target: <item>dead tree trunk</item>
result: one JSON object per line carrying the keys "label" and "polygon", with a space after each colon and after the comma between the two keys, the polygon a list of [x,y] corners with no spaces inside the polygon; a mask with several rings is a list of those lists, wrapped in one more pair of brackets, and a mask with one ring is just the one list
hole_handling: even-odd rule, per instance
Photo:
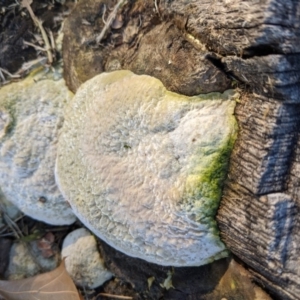
{"label": "dead tree trunk", "polygon": [[178,26],[187,31],[202,42],[214,55],[211,60],[217,66],[232,77],[250,87],[244,95],[236,110],[240,132],[232,154],[229,174],[218,215],[218,220],[222,237],[231,251],[249,265],[258,280],[283,299],[299,299],[300,291],[299,247],[300,243],[299,229],[300,223],[299,207],[300,165],[299,123],[300,117],[300,0],[284,0],[242,1],[232,0],[210,1],[165,1],[161,4],[165,14],[174,17]]}
{"label": "dead tree trunk", "polygon": [[[300,144],[299,140],[300,100],[300,0],[194,0],[126,1],[117,19],[119,23],[111,26],[99,44],[96,36],[103,30],[104,24],[101,20],[106,17],[105,8],[109,6],[110,0],[81,1],[65,24],[64,55],[65,78],[70,88],[75,91],[81,83],[101,72],[125,68],[140,74],[147,74],[160,78],[168,89],[188,95],[224,90],[230,85],[230,79],[241,83],[245,87],[241,101],[237,106],[236,113],[239,125],[239,136],[232,154],[228,178],[217,218],[223,239],[231,251],[252,268],[256,278],[275,294],[285,299],[300,299],[300,258],[298,254],[300,241],[299,231],[300,223],[299,209],[300,203]],[[205,88],[200,92],[199,83]]]}

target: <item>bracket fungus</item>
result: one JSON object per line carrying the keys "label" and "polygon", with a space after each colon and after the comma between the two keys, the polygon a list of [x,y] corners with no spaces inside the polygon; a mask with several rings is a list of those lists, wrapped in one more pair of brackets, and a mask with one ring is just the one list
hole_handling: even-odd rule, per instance
{"label": "bracket fungus", "polygon": [[58,133],[63,123],[63,110],[66,102],[71,95],[66,86],[63,79],[56,81],[45,79],[36,81],[35,76],[31,75],[24,80],[2,87],[0,91],[0,187],[5,198],[14,204],[24,213],[35,219],[54,225],[72,224],[77,219],[68,204],[56,186],[54,175],[57,141]]}
{"label": "bracket fungus", "polygon": [[234,108],[233,91],[188,97],[169,92],[158,79],[144,75],[138,76],[129,71],[122,70],[98,75],[84,83],[66,109],[65,120],[59,139],[56,166],[56,180],[61,191],[72,207],[79,219],[92,231],[110,245],[128,255],[161,265],[186,266],[202,265],[226,256],[228,251],[219,238],[217,227],[214,219],[221,195],[222,184],[226,174],[229,156],[237,131],[236,121],[233,115]]}

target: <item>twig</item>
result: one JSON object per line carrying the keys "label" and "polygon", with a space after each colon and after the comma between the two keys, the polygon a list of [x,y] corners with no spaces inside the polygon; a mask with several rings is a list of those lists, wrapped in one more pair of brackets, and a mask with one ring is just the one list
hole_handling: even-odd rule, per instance
{"label": "twig", "polygon": [[22,67],[15,73],[18,74],[23,75],[26,74],[31,70],[41,65],[45,65],[47,61],[47,58],[45,57],[41,57],[34,60],[28,61],[30,62],[23,63]]}
{"label": "twig", "polygon": [[51,47],[52,49],[56,49],[55,41],[53,35],[52,31],[50,30],[49,29],[49,34],[51,43]]}
{"label": "twig", "polygon": [[46,52],[47,50],[48,63],[51,64],[53,63],[53,58],[51,50],[51,48],[48,37],[45,30],[42,25],[42,22],[38,20],[38,19],[35,15],[30,5],[32,2],[32,0],[22,0],[22,6],[26,8],[28,11],[32,19],[36,25],[37,26],[38,26],[41,32],[45,44]]}
{"label": "twig", "polygon": [[106,6],[104,3],[104,6],[102,16],[102,20],[105,25],[106,25],[107,21],[106,23],[104,16],[105,18],[105,14],[107,9],[106,10]]}
{"label": "twig", "polygon": [[0,202],[0,208],[2,212],[3,218],[7,225],[12,231],[17,238],[24,246],[27,249],[33,260],[39,268],[39,269],[43,271],[44,269],[43,267],[38,260],[35,253],[33,251],[32,247],[28,243],[24,242],[24,235],[21,230],[18,226],[15,221],[10,218],[6,211],[5,207]]}
{"label": "twig", "polygon": [[36,49],[37,50],[45,52],[48,51],[44,48],[39,46],[32,43],[28,42],[24,40],[23,41],[24,44],[32,47]]}
{"label": "twig", "polygon": [[8,71],[0,67],[0,73],[2,74],[1,78],[3,76],[2,72],[12,78],[20,78],[20,75],[12,74]]}
{"label": "twig", "polygon": [[0,68],[0,78],[1,78],[4,83],[6,80],[2,72],[2,68]]}
{"label": "twig", "polygon": [[15,237],[15,234],[12,232],[8,232],[10,233],[0,234],[0,238],[7,237]]}
{"label": "twig", "polygon": [[161,17],[158,7],[157,0],[154,0],[154,3],[157,14],[158,12],[159,17]]}
{"label": "twig", "polygon": [[[0,234],[4,233],[7,229],[8,231],[8,227],[10,226],[6,225],[0,230]],[[24,216],[23,214],[17,218],[13,220],[15,223],[22,219]],[[3,208],[2,206],[1,209]]]}
{"label": "twig", "polygon": [[101,296],[109,298],[121,299],[132,300],[133,298],[134,297],[127,296],[123,296],[110,294],[104,293],[100,293],[96,296],[99,297],[97,296]]}
{"label": "twig", "polygon": [[113,10],[109,15],[106,22],[103,19],[104,24],[105,24],[102,30],[98,36],[96,38],[96,43],[99,44],[103,38],[104,36],[111,24],[114,20],[117,14],[117,12],[119,8],[125,1],[126,0],[119,0],[117,4],[115,6]]}
{"label": "twig", "polygon": [[6,223],[18,239],[19,239],[24,236],[23,235],[22,231],[20,230],[18,226],[9,216],[6,211],[5,207],[0,202],[0,208],[2,212],[3,218]]}
{"label": "twig", "polygon": [[14,234],[25,248],[26,248],[29,253],[29,254],[35,263],[38,267],[40,271],[45,271],[45,269],[42,265],[37,258],[36,253],[34,253],[32,246],[24,240],[24,235],[16,223],[8,217],[10,221],[7,221],[9,220],[5,218],[3,219],[7,222],[6,223],[12,222],[9,224],[8,225],[14,233]]}

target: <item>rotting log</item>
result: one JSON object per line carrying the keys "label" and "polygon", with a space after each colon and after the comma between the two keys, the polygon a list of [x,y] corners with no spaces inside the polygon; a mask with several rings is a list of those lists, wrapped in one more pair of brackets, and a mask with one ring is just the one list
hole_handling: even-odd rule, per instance
{"label": "rotting log", "polygon": [[[236,80],[246,86],[241,101],[237,106],[236,113],[240,128],[239,136],[231,157],[231,163],[222,201],[217,217],[222,237],[230,250],[250,267],[256,279],[276,296],[282,299],[299,299],[300,290],[299,255],[299,236],[300,144],[299,140],[300,104],[300,0],[221,0],[217,1],[175,0],[147,1],[133,1],[135,5],[123,7],[122,14],[126,16],[123,26],[121,38],[127,37],[125,33],[137,27],[134,20],[143,20],[139,24],[131,42],[124,48],[113,43],[118,32],[110,31],[105,38],[106,46],[100,51],[92,41],[89,47],[74,45],[68,39],[74,38],[69,32],[74,32],[79,19],[72,25],[71,17],[66,26],[64,45],[75,53],[64,51],[65,68],[72,74],[66,74],[66,80],[74,91],[83,80],[74,67],[78,61],[84,58],[88,62],[80,71],[88,77],[94,75],[91,66],[99,66],[99,72],[125,67],[135,72],[145,73],[160,78],[169,89],[173,89],[180,93],[191,93],[178,86],[178,78],[187,80],[188,75],[168,64],[170,53],[179,53],[178,65],[182,64],[182,56],[187,58],[183,67],[191,72],[190,64],[194,63],[201,72],[208,72],[207,62],[225,76]],[[175,80],[176,87],[169,87],[160,74],[166,74]],[[96,26],[93,20],[91,32],[99,32],[104,25]],[[185,51],[187,43],[191,44],[196,52]],[[155,68],[158,64],[163,65],[164,73]],[[162,53],[161,61],[152,54]],[[191,86],[206,77],[199,77],[198,81],[189,82]],[[140,49],[148,48],[145,53],[139,54]],[[217,73],[211,73],[216,75],[211,78],[223,78]],[[194,59],[201,52],[201,59]],[[181,34],[176,40],[176,31]],[[105,1],[94,1],[99,5]],[[104,12],[98,9],[98,16]],[[80,30],[80,38],[85,37]],[[193,61],[188,59],[194,55]],[[182,82],[182,86],[186,86],[186,82]],[[108,47],[113,44],[115,48]],[[118,59],[114,60],[116,54]]]}
{"label": "rotting log", "polygon": [[254,92],[267,97],[271,97],[278,100],[281,100],[285,103],[299,103],[300,99],[300,54],[296,53],[297,54],[281,55],[275,54],[264,56],[245,59],[238,57],[225,57],[221,59],[223,65],[226,72],[233,75],[238,80],[250,86]]}
{"label": "rotting log", "polygon": [[297,130],[299,123],[299,117],[300,109],[298,105],[292,105],[286,104],[271,98],[267,98],[263,96],[245,93],[241,98],[241,102],[237,106],[235,112],[239,126],[239,136],[236,142],[231,157],[229,177],[231,181],[238,183],[255,195],[278,192],[285,190],[286,180],[288,176],[291,163],[291,157],[293,153],[293,146],[297,140]]}
{"label": "rotting log", "polygon": [[221,237],[230,250],[252,268],[255,279],[281,299],[297,299],[300,292],[300,286],[299,282],[300,274],[298,266],[300,262],[298,253],[300,240],[299,233],[299,202],[297,194],[297,182],[299,184],[299,160],[298,156],[299,148],[297,143],[299,124],[299,105],[289,104],[262,96],[245,93],[235,111],[240,128],[239,136],[232,153],[229,173],[227,182],[223,192],[223,196],[217,217],[221,233]]}
{"label": "rotting log", "polygon": [[299,214],[300,168],[300,144],[299,140],[300,102],[300,4],[299,0],[282,1],[268,0],[258,1],[250,0],[242,1],[232,0],[210,1],[200,1],[162,0],[161,5],[161,13],[173,18],[178,27],[192,35],[208,48],[213,54],[208,59],[231,77],[246,85],[247,89],[236,109],[236,114],[240,128],[239,136],[232,153],[227,183],[224,188],[223,197],[217,218],[221,232],[221,236],[231,251],[250,266],[255,277],[275,295],[283,299],[299,299],[300,289],[299,254],[299,236],[300,218]]}
{"label": "rotting log", "polygon": [[241,56],[244,58],[273,54],[282,54],[299,53],[300,45],[300,6],[298,0],[208,0],[201,1],[194,0],[161,0],[160,7],[163,14],[174,18],[177,25],[191,34],[207,46],[210,51],[226,56],[230,55]]}
{"label": "rotting log", "polygon": [[128,69],[137,74],[144,74],[153,76],[161,80],[168,90],[191,96],[201,93],[216,92],[222,92],[230,87],[231,81],[226,75],[209,61],[205,58],[209,53],[202,44],[182,32],[172,22],[161,19],[159,13],[155,11],[154,1],[150,0],[144,1],[128,1],[120,8],[116,17],[119,21],[118,25],[109,28],[99,44],[95,41],[105,26],[105,20],[109,13],[107,7],[114,7],[115,1],[111,0],[80,1],[65,23],[64,30],[63,50],[64,68],[64,76],[67,84],[74,93],[80,85],[87,80],[102,72],[123,69]]}
{"label": "rotting log", "polygon": [[275,193],[262,196],[256,196],[240,185],[233,182],[229,182],[225,189],[218,219],[222,233],[222,237],[231,250],[248,265],[253,268],[255,277],[265,286],[276,295],[281,297],[281,299],[299,299],[299,281],[300,271],[298,267],[299,263],[298,246],[300,241],[299,232],[299,209],[292,197],[284,193]]}

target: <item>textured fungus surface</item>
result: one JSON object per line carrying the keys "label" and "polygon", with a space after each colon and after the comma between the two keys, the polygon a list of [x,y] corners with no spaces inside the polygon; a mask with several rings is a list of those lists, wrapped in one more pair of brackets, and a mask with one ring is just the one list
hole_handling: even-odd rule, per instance
{"label": "textured fungus surface", "polygon": [[219,238],[214,216],[220,199],[222,183],[226,173],[228,157],[235,137],[237,128],[233,114],[235,102],[231,100],[234,92],[230,91],[223,94],[214,93],[192,97],[183,96],[167,91],[159,80],[145,75],[139,76],[127,71],[116,71],[99,75],[83,84],[66,110],[65,121],[59,140],[56,170],[56,178],[62,192],[81,221],[101,238],[115,248],[129,255],[162,265],[187,266],[202,265],[227,255],[227,251]]}
{"label": "textured fungus surface", "polygon": [[0,90],[0,185],[4,196],[18,207],[21,211],[35,219],[55,225],[71,224],[75,221],[75,217],[71,209],[57,188],[54,177],[54,171],[58,131],[61,127],[63,122],[63,108],[70,94],[63,80],[55,81],[46,79],[36,82],[34,77],[29,77],[23,81],[7,85]]}

